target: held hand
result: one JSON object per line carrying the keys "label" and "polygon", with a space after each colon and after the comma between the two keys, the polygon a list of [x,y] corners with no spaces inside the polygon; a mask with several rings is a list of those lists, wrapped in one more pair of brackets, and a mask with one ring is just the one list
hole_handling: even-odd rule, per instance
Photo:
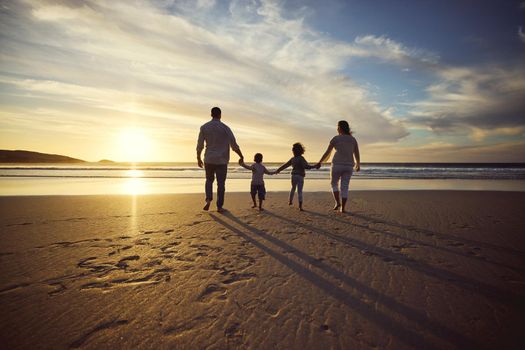
{"label": "held hand", "polygon": [[203,168],[203,163],[201,159],[199,157],[197,161],[198,167]]}
{"label": "held hand", "polygon": [[321,165],[321,164],[319,161],[315,166],[316,169],[320,169]]}
{"label": "held hand", "polygon": [[238,164],[241,165],[243,164],[243,159],[241,159],[243,158],[239,159]]}
{"label": "held hand", "polygon": [[356,163],[355,167],[354,168],[356,172],[359,172],[360,170],[360,163]]}

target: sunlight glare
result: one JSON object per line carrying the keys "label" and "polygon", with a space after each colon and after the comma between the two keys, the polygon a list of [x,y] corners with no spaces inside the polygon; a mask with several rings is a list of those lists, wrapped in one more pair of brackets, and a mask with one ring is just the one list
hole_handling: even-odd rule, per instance
{"label": "sunlight glare", "polygon": [[152,143],[151,139],[143,129],[132,127],[121,130],[118,139],[119,156],[123,159],[118,160],[125,161],[147,161],[151,154],[152,147]]}

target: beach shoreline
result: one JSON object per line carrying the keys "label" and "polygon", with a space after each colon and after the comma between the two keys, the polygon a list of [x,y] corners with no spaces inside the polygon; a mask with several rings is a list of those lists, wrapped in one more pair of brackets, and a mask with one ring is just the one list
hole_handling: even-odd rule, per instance
{"label": "beach shoreline", "polygon": [[296,348],[519,348],[525,340],[521,330],[525,289],[525,240],[522,233],[525,221],[522,214],[525,192],[448,191],[350,191],[349,215],[330,211],[333,201],[329,192],[305,192],[305,213],[287,205],[287,192],[269,192],[263,213],[251,208],[249,193],[226,193],[227,214],[201,211],[204,194],[187,194],[0,197],[0,263],[0,343],[11,349],[34,348]]}

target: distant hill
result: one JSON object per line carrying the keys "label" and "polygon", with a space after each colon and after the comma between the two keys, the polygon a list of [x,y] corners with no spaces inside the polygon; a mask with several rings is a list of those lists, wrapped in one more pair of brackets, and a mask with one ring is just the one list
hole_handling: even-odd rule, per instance
{"label": "distant hill", "polygon": [[84,163],[85,161],[61,155],[52,154],[48,154],[36,152],[20,150],[0,150],[0,163]]}

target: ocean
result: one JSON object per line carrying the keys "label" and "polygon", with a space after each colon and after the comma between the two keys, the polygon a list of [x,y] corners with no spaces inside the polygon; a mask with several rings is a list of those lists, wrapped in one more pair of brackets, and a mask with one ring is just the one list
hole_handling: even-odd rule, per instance
{"label": "ocean", "polygon": [[[99,194],[147,194],[170,193],[198,193],[203,191],[204,171],[192,163],[113,163],[109,164],[93,163],[79,164],[0,164],[0,195],[34,195]],[[355,172],[352,178],[351,189],[360,190],[438,190],[442,189],[455,190],[484,190],[525,191],[525,163],[363,163],[360,172]],[[321,169],[307,171],[305,190],[316,191],[329,191],[330,166],[326,163]],[[229,164],[227,187],[229,191],[244,191],[248,188],[251,172],[235,164]],[[264,177],[269,191],[285,191],[289,189],[289,168],[278,175]],[[264,163],[271,170],[277,168],[281,163]]]}

